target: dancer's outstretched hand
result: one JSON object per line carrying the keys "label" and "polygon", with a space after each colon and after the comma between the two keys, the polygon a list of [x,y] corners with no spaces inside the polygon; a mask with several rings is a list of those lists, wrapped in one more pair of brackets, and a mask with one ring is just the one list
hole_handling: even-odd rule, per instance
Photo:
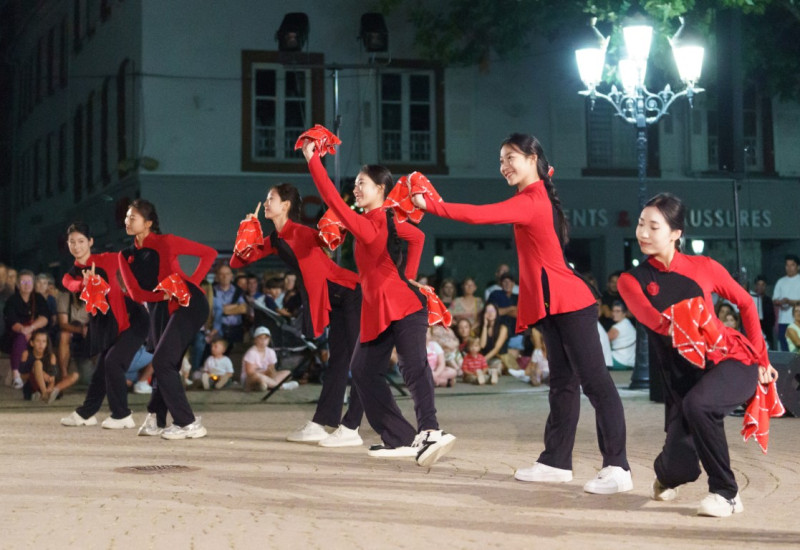
{"label": "dancer's outstretched hand", "polygon": [[423,194],[417,194],[411,196],[412,203],[421,210],[426,210],[427,208],[426,201]]}

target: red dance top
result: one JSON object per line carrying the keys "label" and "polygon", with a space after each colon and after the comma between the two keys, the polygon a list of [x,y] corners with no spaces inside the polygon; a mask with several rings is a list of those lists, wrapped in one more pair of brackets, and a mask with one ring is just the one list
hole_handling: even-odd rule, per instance
{"label": "red dance top", "polygon": [[640,267],[621,275],[618,282],[619,292],[628,308],[638,320],[655,332],[665,336],[669,335],[670,322],[661,312],[670,306],[690,297],[702,295],[706,304],[712,304],[712,292],[733,303],[739,308],[743,328],[748,337],[736,330],[726,326],[714,315],[710,321],[716,325],[716,330],[723,335],[722,347],[727,349],[727,354],[715,354],[709,358],[714,364],[726,359],[734,359],[746,364],[769,365],[768,351],[763,337],[756,307],[751,297],[729,274],[719,263],[705,256],[688,256],[676,251],[669,268],[651,256]]}
{"label": "red dance top", "polygon": [[[308,304],[315,337],[319,337],[329,324],[330,302],[328,294],[328,281],[352,289],[356,287],[359,281],[358,275],[338,265],[326,255],[320,247],[318,232],[309,227],[287,220],[282,230],[276,233],[279,246],[273,246],[270,236],[263,237],[263,246],[258,246],[251,258],[246,260],[235,254],[230,258],[230,266],[235,269],[252,263],[272,254],[278,255],[291,267],[298,269],[308,298]],[[280,248],[280,240],[288,245],[289,250],[285,251]],[[291,254],[294,258],[284,258],[286,253]]]}
{"label": "red dance top", "polygon": [[86,265],[75,261],[72,268],[62,277],[62,286],[72,293],[81,293],[84,283],[83,270],[91,268],[93,263],[95,266],[95,273],[105,280],[110,288],[106,298],[117,325],[117,335],[128,329],[130,325],[124,294],[116,276],[119,269],[118,257],[117,253],[90,254]]}
{"label": "red dance top", "polygon": [[557,215],[543,182],[540,180],[531,184],[507,200],[499,203],[480,205],[459,204],[426,200],[428,212],[442,217],[473,224],[512,224],[517,247],[519,270],[519,295],[516,332],[521,332],[547,315],[573,312],[597,303],[590,286],[568,265],[557,230]]}
{"label": "red dance top", "polygon": [[[154,291],[157,285],[174,273],[180,275],[182,279],[198,287],[209,271],[217,255],[216,251],[210,247],[175,235],[150,233],[140,245],[135,238],[133,245],[120,252],[118,258],[121,274],[129,295],[138,303],[165,301],[164,293]],[[184,255],[199,257],[199,264],[191,275],[186,275],[181,269],[178,258]],[[170,300],[169,308],[170,314],[178,309],[177,300]]]}
{"label": "red dance top", "polygon": [[424,234],[410,223],[395,223],[397,235],[408,243],[407,259],[404,274],[400,273],[388,250],[389,235],[387,213],[382,207],[361,215],[355,212],[342,199],[321,163],[316,153],[309,162],[309,168],[314,182],[323,200],[355,237],[354,255],[362,290],[361,328],[360,342],[368,342],[374,340],[393,322],[423,309],[423,301],[406,280],[416,278],[424,242]]}

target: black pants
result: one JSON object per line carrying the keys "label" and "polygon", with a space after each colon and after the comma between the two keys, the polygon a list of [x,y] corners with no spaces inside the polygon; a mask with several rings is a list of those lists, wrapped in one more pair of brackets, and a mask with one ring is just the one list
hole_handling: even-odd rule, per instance
{"label": "black pants", "polygon": [[663,485],[673,488],[698,479],[701,472],[697,458],[709,476],[709,491],[731,500],[738,492],[738,486],[730,466],[729,452],[723,424],[724,418],[753,395],[757,383],[758,371],[757,366],[747,365],[728,359],[709,369],[680,401],[670,404],[667,410],[668,423],[666,440],[662,451],[656,459],[654,465],[656,476]]}
{"label": "black pants", "polygon": [[[202,291],[192,284],[187,284],[192,296],[188,307],[180,307],[170,315],[163,330],[155,329],[155,333],[160,335],[155,347],[152,363],[154,371],[155,382],[148,407],[148,412],[156,414],[158,426],[165,427],[167,411],[171,414],[174,424],[183,427],[194,422],[195,417],[187,398],[180,370],[183,355],[197,333],[206,321],[209,313],[208,301]],[[157,302],[154,309],[169,307],[167,302]],[[151,311],[151,318],[163,318],[157,311]]]}
{"label": "black pants", "polygon": [[360,323],[361,297],[360,285],[353,290],[334,283],[328,282],[330,309],[329,352],[328,369],[324,379],[313,421],[324,426],[338,427],[340,423],[351,430],[360,426],[364,411],[357,391],[352,391],[347,412],[342,419],[343,398],[348,384],[350,362],[359,337]]}
{"label": "black pants", "polygon": [[547,420],[544,437],[545,449],[538,458],[538,462],[552,467],[572,470],[572,454],[580,411],[580,399],[581,387],[595,410],[598,443],[603,459],[603,466],[617,466],[629,471],[626,455],[626,429],[623,406],[617,390],[606,366],[597,332],[597,306],[593,305],[578,311],[546,316],[537,325],[544,337],[550,369],[550,388],[549,393],[550,413]]}
{"label": "black pants", "polygon": [[130,415],[131,411],[128,407],[126,374],[136,353],[145,341],[148,329],[148,318],[144,308],[137,304],[129,311],[130,327],[121,333],[111,346],[99,353],[97,363],[88,388],[85,399],[82,405],[76,409],[76,413],[86,420],[100,410],[103,400],[107,396],[112,419],[121,419]]}
{"label": "black pants", "polygon": [[407,446],[412,443],[418,431],[404,418],[395,401],[384,375],[388,372],[392,349],[396,347],[402,376],[414,402],[416,416],[419,431],[438,428],[434,398],[434,388],[431,370],[428,364],[426,351],[427,309],[423,309],[393,322],[375,340],[359,344],[354,351],[350,367],[357,392],[362,402],[367,419],[372,427],[381,437],[384,444],[393,447]]}

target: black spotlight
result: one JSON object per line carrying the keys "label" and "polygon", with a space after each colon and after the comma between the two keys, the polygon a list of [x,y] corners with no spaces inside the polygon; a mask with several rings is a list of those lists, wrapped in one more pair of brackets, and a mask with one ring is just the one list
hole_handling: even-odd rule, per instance
{"label": "black spotlight", "polygon": [[361,16],[360,32],[359,37],[362,41],[365,49],[369,52],[384,52],[388,50],[388,31],[382,13],[366,13]]}
{"label": "black spotlight", "polygon": [[275,37],[278,44],[279,51],[301,51],[307,40],[309,31],[309,20],[307,15],[302,12],[293,12],[285,15]]}

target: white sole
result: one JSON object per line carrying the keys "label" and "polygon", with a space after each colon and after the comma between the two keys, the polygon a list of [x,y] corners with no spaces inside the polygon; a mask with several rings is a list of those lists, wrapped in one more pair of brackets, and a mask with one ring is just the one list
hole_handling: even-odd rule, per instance
{"label": "white sole", "polygon": [[436,445],[434,450],[426,449],[421,456],[417,457],[417,463],[422,467],[429,467],[436,463],[439,459],[445,455],[451,450],[455,443],[457,437],[447,434],[442,437],[449,439],[440,445]]}

